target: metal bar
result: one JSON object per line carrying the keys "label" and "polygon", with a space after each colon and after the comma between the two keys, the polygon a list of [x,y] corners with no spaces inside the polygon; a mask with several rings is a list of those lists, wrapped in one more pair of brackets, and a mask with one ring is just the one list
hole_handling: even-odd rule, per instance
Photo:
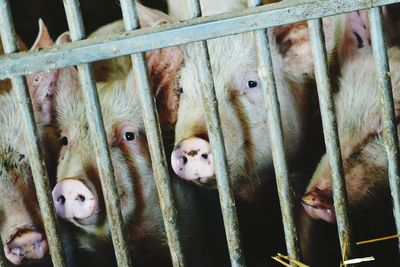
{"label": "metal bar", "polygon": [[349,222],[348,205],[345,182],[338,135],[336,119],[334,102],[332,94],[332,84],[329,72],[325,42],[322,24],[322,19],[313,19],[308,21],[315,68],[315,74],[318,91],[318,95],[323,126],[324,137],[331,170],[333,189],[333,196],[338,228],[339,237],[341,246],[342,256],[345,255],[349,258],[352,254],[352,249],[353,245],[351,233],[351,228]]}
{"label": "metal bar", "polygon": [[336,14],[400,2],[400,0],[356,0],[352,1],[342,0],[309,0],[304,3],[293,5],[292,1],[288,1],[251,8],[247,10],[221,14],[204,18],[198,18],[174,24],[161,25],[156,28],[146,28],[123,34],[115,34],[110,36],[80,41],[53,48],[45,49],[38,52],[22,52],[12,55],[0,57],[0,80],[9,77],[85,63],[156,49],[209,39],[249,31],[253,31],[285,24],[297,22],[320,17],[331,16]]}
{"label": "metal bar", "polygon": [[400,177],[399,179],[400,172],[399,167],[400,161],[398,136],[395,113],[393,103],[392,85],[390,75],[389,63],[386,48],[386,40],[383,32],[382,19],[382,9],[378,7],[369,10],[371,37],[371,42],[375,58],[378,82],[378,86],[381,102],[381,111],[384,128],[383,132],[388,160],[388,170],[391,193],[393,200],[393,209],[397,232],[400,233]]}
{"label": "metal bar", "polygon": [[[266,112],[268,115],[268,124],[271,148],[274,166],[281,209],[287,250],[290,257],[297,260],[301,260],[300,246],[294,218],[295,218],[294,210],[295,206],[293,191],[289,179],[289,173],[286,154],[284,144],[280,107],[274,74],[268,35],[265,30],[254,31],[254,35],[257,48],[258,68],[258,72],[263,90]],[[253,7],[262,4],[262,0],[248,0],[249,7]]]}
{"label": "metal bar", "polygon": [[[201,42],[192,44],[187,48],[195,51],[198,75],[198,82],[201,92],[203,105],[206,115],[206,121],[209,139],[211,146],[211,151],[213,156],[216,179],[219,195],[224,224],[231,264],[232,267],[245,266],[244,256],[243,256],[241,243],[239,235],[239,227],[234,197],[230,179],[230,175],[227,161],[226,154],[218,107],[218,101],[216,97],[211,68],[207,44],[204,40]],[[189,0],[186,1],[189,18],[201,16],[200,5],[199,0]]]}
{"label": "metal bar", "polygon": [[[30,161],[32,174],[40,209],[48,243],[54,266],[64,267],[65,263],[62,244],[59,238],[60,237],[53,204],[49,180],[44,160],[43,153],[41,146],[41,141],[35,121],[33,110],[28,89],[25,78],[21,76],[16,76],[11,79],[13,88],[13,92],[16,99],[24,131],[24,137]],[[0,0],[0,30],[4,51],[6,53],[12,53],[18,51],[18,46],[10,8],[9,4],[7,0]]]}
{"label": "metal bar", "polygon": [[[94,82],[92,68],[90,64],[78,65],[79,76],[82,88],[87,118],[92,139],[95,145],[95,153],[106,207],[108,222],[110,226],[111,234],[117,262],[120,267],[131,266],[131,261],[127,244],[124,225],[121,213],[120,202],[115,180],[114,171],[109,150],[107,146],[107,140],[98,96],[96,86]],[[85,32],[79,6],[78,0],[64,0],[64,4],[70,32],[73,41],[85,38]]]}
{"label": "metal bar", "polygon": [[[152,89],[149,80],[148,68],[145,59],[144,53],[139,53],[131,56],[132,62],[132,70],[136,79],[137,85],[139,89],[139,97],[141,105],[141,110],[143,115],[148,143],[149,148],[152,161],[152,168],[157,187],[162,214],[172,260],[174,267],[180,267],[186,266],[183,251],[180,240],[180,233],[178,225],[177,214],[169,172],[161,133],[159,125],[158,114],[156,108]],[[133,30],[140,27],[136,6],[134,0],[123,0],[121,5],[126,31]]]}

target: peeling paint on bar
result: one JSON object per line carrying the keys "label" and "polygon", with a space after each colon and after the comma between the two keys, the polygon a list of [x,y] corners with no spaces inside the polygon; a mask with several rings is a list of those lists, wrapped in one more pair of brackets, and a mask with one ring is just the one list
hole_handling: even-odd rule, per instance
{"label": "peeling paint on bar", "polygon": [[376,68],[378,76],[378,85],[381,102],[381,109],[382,119],[384,126],[384,137],[388,159],[388,168],[391,193],[393,200],[393,210],[397,231],[400,235],[400,167],[399,165],[400,161],[398,136],[393,104],[392,83],[391,83],[388,57],[386,49],[386,41],[383,33],[382,18],[382,9],[378,7],[369,10],[371,37],[371,42],[376,62]]}
{"label": "peeling paint on bar", "polygon": [[249,31],[259,30],[265,28],[322,17],[363,9],[400,2],[399,0],[355,0],[351,1],[345,0],[308,0],[303,3],[288,1],[252,8],[243,11],[239,11],[202,18],[198,18],[180,23],[163,25],[156,28],[148,28],[122,34],[117,34],[107,37],[80,41],[53,48],[45,49],[36,53],[22,52],[17,54],[0,57],[0,79],[12,76],[23,75],[34,72],[91,62],[103,59],[136,53],[171,46],[214,38]]}
{"label": "peeling paint on bar", "polygon": [[[147,64],[143,53],[139,53],[131,56],[132,62],[132,68],[135,77],[138,77],[137,84],[139,92],[141,107],[145,125],[147,139],[152,161],[152,166],[158,192],[160,204],[162,210],[164,225],[166,230],[172,261],[174,267],[182,267],[186,266],[183,251],[180,240],[180,233],[177,221],[177,212],[174,201],[174,197],[163,143],[159,123],[154,97],[149,80]],[[126,30],[131,30],[140,27],[136,8],[134,0],[122,0],[121,5]]]}
{"label": "peeling paint on bar", "polygon": [[346,254],[347,258],[352,257],[352,247],[353,245],[351,233],[351,228],[349,222],[347,195],[340,149],[340,144],[338,136],[334,102],[332,91],[332,83],[329,72],[328,63],[322,24],[322,19],[313,19],[308,22],[315,67],[315,75],[318,92],[319,103],[320,107],[323,127],[324,137],[331,170],[333,189],[333,196],[338,228],[339,238],[341,246],[342,256]]}
{"label": "peeling paint on bar", "polygon": [[[241,244],[238,220],[236,210],[235,202],[229,177],[230,177],[221,125],[218,106],[218,102],[216,97],[207,45],[205,41],[191,44],[189,48],[195,51],[197,65],[199,86],[201,91],[203,106],[206,113],[206,121],[209,139],[214,162],[215,173],[224,225],[227,241],[230,259],[232,267],[245,267],[244,257]],[[186,0],[188,15],[191,17],[201,16],[200,5],[199,0]]]}
{"label": "peeling paint on bar", "polygon": [[[96,87],[93,77],[92,66],[89,64],[78,65],[79,76],[82,87],[86,112],[92,139],[95,145],[95,150],[96,160],[98,165],[101,184],[103,194],[107,213],[108,222],[110,226],[111,234],[117,262],[119,267],[128,267],[132,265],[126,240],[125,229],[121,214],[120,201],[117,189],[109,150],[107,144],[107,140]],[[64,0],[64,4],[70,32],[73,41],[80,39],[85,38],[85,33],[82,18],[79,7],[79,2],[76,0]]]}
{"label": "peeling paint on bar", "polygon": [[[45,166],[43,154],[37,129],[31,102],[25,77],[17,76],[11,79],[13,88],[12,91],[16,99],[22,123],[23,123],[24,137],[30,161],[33,179],[45,230],[50,252],[55,267],[66,267],[64,258],[63,249],[58,229],[47,171]],[[0,0],[0,31],[5,53],[12,53],[18,50],[17,41],[9,4],[7,0]],[[1,262],[5,265],[6,261],[2,258]]]}
{"label": "peeling paint on bar", "polygon": [[[256,41],[258,62],[259,62],[258,70],[264,94],[265,106],[268,117],[269,135],[274,166],[275,171],[284,229],[287,250],[290,257],[297,260],[301,260],[301,255],[299,242],[295,222],[295,215],[294,211],[295,205],[295,200],[292,188],[291,189],[289,178],[289,173],[286,154],[284,147],[282,124],[280,109],[275,80],[273,73],[273,65],[267,31],[263,30],[254,31],[254,37]],[[249,7],[256,6],[262,4],[262,0],[248,0]]]}

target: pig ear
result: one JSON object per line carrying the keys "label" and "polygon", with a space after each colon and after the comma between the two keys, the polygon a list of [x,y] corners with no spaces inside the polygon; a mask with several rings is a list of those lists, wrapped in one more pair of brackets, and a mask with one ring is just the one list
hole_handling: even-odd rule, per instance
{"label": "pig ear", "polygon": [[41,18],[40,20],[39,18],[39,32],[37,37],[34,43],[31,48],[31,50],[38,50],[41,48],[45,48],[50,47],[54,44],[53,41],[50,36],[46,26]]}
{"label": "pig ear", "polygon": [[352,12],[344,15],[344,32],[339,45],[339,58],[342,63],[344,60],[348,59],[367,49],[370,49],[371,45],[371,39],[369,27],[369,22],[368,15],[367,11],[363,10],[363,11]]}
{"label": "pig ear", "polygon": [[72,42],[71,37],[69,33],[70,32],[65,32],[62,34],[57,38],[56,42],[57,46],[59,44],[63,44],[67,43]]}
{"label": "pig ear", "polygon": [[179,47],[170,47],[151,51],[146,54],[149,70],[149,74],[152,86],[156,99],[158,112],[161,125],[175,125],[177,117],[178,103],[177,83],[178,77],[178,72],[183,62],[183,50]]}
{"label": "pig ear", "polygon": [[[54,97],[61,83],[63,84],[70,82],[77,78],[73,72],[72,68],[58,69],[50,71],[31,74],[27,76],[27,82],[32,102],[39,121],[45,124],[51,124],[55,118]],[[31,49],[35,49],[52,46],[53,43],[42,20],[39,21],[40,28],[38,37]],[[64,33],[57,39],[56,44],[63,44],[71,41],[68,33]]]}
{"label": "pig ear", "polygon": [[160,11],[146,7],[137,2],[136,3],[137,9],[141,27],[149,27],[158,25],[163,24],[174,21],[171,17]]}

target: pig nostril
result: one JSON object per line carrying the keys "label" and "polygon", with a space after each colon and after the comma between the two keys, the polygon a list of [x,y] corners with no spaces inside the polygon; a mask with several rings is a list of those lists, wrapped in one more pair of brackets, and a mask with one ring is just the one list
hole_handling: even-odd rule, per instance
{"label": "pig nostril", "polygon": [[204,159],[207,159],[208,158],[208,154],[205,153],[200,156]]}
{"label": "pig nostril", "polygon": [[80,194],[81,195],[78,195],[79,200],[82,202],[84,202],[86,198],[84,197],[86,196],[84,196]]}
{"label": "pig nostril", "polygon": [[183,164],[185,164],[189,161],[188,160],[184,155],[183,157]]}
{"label": "pig nostril", "polygon": [[65,197],[62,195],[57,198],[57,202],[61,203],[62,204],[66,203],[65,202]]}

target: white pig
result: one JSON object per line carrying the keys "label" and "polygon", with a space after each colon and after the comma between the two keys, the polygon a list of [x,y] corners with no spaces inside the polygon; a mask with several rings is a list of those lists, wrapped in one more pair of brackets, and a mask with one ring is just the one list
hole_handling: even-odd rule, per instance
{"label": "white pig", "polygon": [[[129,248],[135,266],[171,266],[170,256],[148,149],[143,120],[141,114],[134,74],[130,71],[124,79],[97,84],[104,122],[114,170],[123,219],[127,231]],[[58,216],[76,225],[75,236],[79,247],[87,251],[99,252],[110,245],[110,228],[106,218],[105,206],[100,183],[99,173],[87,123],[83,97],[76,70],[72,67],[63,69],[59,77],[67,76],[69,81],[56,89],[55,104],[57,112],[57,123],[60,127],[62,148],[60,153],[57,174],[58,182],[53,190],[53,198]],[[179,48],[172,47],[147,53],[149,71],[158,104],[161,125],[169,128],[172,123],[170,115],[162,113],[166,110],[173,110],[173,107],[163,107],[169,103],[175,105],[176,100],[172,101],[168,98],[175,98],[174,87],[176,70],[181,65],[182,55]],[[173,186],[179,213],[179,225],[183,228],[182,232],[185,255],[190,266],[208,266],[207,257],[203,255],[200,219],[196,214],[190,186],[175,181]],[[146,25],[153,26],[166,22],[153,10],[140,6],[139,15]],[[69,42],[67,33],[59,38],[65,42]],[[114,255],[111,249],[106,255]]]}

